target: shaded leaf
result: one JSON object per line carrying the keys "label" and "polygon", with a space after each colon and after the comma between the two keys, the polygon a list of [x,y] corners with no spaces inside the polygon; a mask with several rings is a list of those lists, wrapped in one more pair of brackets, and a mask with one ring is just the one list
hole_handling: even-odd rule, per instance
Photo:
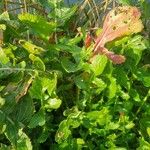
{"label": "shaded leaf", "polygon": [[40,111],[34,114],[30,121],[28,125],[29,128],[34,128],[38,126],[43,126],[45,123],[45,115],[43,110],[40,110]]}

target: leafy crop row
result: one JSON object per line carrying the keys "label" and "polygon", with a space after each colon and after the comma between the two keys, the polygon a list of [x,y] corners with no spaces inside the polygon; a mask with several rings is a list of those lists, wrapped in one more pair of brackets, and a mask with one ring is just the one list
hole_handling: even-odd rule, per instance
{"label": "leafy crop row", "polygon": [[[143,150],[150,150],[150,89],[150,68],[148,59],[150,46],[149,42],[150,38],[143,33],[129,35],[110,42],[106,44],[107,48],[115,53],[124,55],[127,59],[124,63],[116,65],[104,55],[96,55],[92,62],[89,62],[92,52],[92,48],[87,48],[83,45],[86,38],[86,29],[82,27],[77,28],[77,31],[72,31],[70,24],[76,16],[77,7],[68,8],[62,5],[61,0],[57,1],[49,1],[49,3],[43,3],[51,8],[47,18],[36,14],[26,13],[19,14],[17,18],[5,12],[0,15],[0,32],[3,32],[3,39],[0,46],[0,144],[0,149],[31,150],[31,149],[78,150],[82,149],[111,150],[128,150],[132,149]],[[142,19],[145,24],[145,32],[148,34],[147,22],[149,18],[148,8],[150,8],[150,3],[143,1],[140,6],[142,13]],[[126,5],[130,1],[123,1]]]}

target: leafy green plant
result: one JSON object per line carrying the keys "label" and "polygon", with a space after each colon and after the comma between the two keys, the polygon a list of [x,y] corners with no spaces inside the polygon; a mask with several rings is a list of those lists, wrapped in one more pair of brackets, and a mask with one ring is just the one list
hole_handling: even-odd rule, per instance
{"label": "leafy green plant", "polygon": [[52,1],[44,2],[45,8],[48,4],[51,9],[47,17],[29,13],[19,14],[17,19],[13,20],[13,18],[6,12],[0,15],[0,26],[4,36],[0,49],[0,142],[1,140],[0,149],[28,150],[33,149],[61,149],[68,150],[73,149],[77,150],[84,149],[100,149],[104,150],[111,149],[120,149],[127,150],[125,149],[150,150],[150,106],[149,102],[150,92],[150,78],[149,80],[150,71],[149,62],[144,60],[149,53],[150,46],[147,38],[141,34],[135,34],[126,36],[112,41],[106,44],[106,47],[113,52],[122,54],[126,57],[126,61],[119,65],[115,65],[104,55],[97,55],[91,64],[89,61],[92,53],[92,45],[87,48],[84,44],[86,37],[85,29],[81,27],[75,32],[71,31],[69,25],[74,16],[77,7],[69,8],[63,5],[61,1]]}

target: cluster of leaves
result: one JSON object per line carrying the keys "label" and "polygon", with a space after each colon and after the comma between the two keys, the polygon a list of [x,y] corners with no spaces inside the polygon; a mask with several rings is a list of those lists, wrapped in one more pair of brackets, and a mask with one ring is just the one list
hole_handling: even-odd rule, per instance
{"label": "cluster of leaves", "polygon": [[69,31],[68,23],[76,11],[76,7],[71,8],[67,8],[62,5],[60,10],[61,0],[57,1],[53,0],[45,4],[51,8],[50,13],[46,19],[41,16],[27,13],[23,14],[19,14],[17,19],[12,19],[6,11],[0,15],[0,28],[3,32],[4,36],[3,43],[0,48],[0,143],[0,149],[7,149],[27,150],[36,149],[60,149],[64,150],[77,149],[101,149],[124,150],[129,149],[146,150],[150,150],[150,106],[149,102],[150,92],[149,88],[150,86],[150,67],[148,63],[145,59],[149,53],[150,46],[148,40],[143,36],[139,34],[129,36],[107,43],[106,47],[110,50],[124,55],[126,58],[126,62],[120,65],[115,65],[104,55],[97,55],[93,61],[89,63],[91,55],[91,48],[86,49],[83,43],[86,35],[85,30],[81,26],[75,34]]}

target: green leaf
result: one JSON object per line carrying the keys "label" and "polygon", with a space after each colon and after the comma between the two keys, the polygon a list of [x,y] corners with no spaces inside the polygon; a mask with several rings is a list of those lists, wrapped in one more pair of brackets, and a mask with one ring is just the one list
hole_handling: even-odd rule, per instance
{"label": "green leaf", "polygon": [[142,36],[141,35],[137,35],[133,37],[128,40],[127,45],[129,47],[133,49],[136,54],[137,52],[137,54],[141,52],[143,50],[147,48],[144,40]]}
{"label": "green leaf", "polygon": [[[96,93],[99,94],[106,88],[107,85],[106,84],[102,79],[96,78],[93,81],[93,82],[92,82],[95,86],[93,88],[95,88],[96,89]],[[96,87],[95,87],[96,86]]]}
{"label": "green leaf", "polygon": [[108,95],[107,95],[109,99],[111,99],[115,97],[117,90],[116,78],[110,77],[110,83],[108,87]]}
{"label": "green leaf", "polygon": [[125,127],[125,128],[129,130],[130,129],[134,127],[136,125],[131,121],[129,122],[128,123]]}
{"label": "green leaf", "polygon": [[44,143],[49,136],[50,132],[49,134],[49,131],[44,128],[43,128],[42,132],[37,141],[39,142],[37,143]]}
{"label": "green leaf", "polygon": [[41,78],[36,77],[38,78],[35,78],[30,89],[29,90],[30,96],[33,98],[38,99],[42,99],[42,83],[40,79]]}
{"label": "green leaf", "polygon": [[90,76],[87,81],[86,77],[85,79],[84,76],[80,75],[75,77],[75,82],[76,84],[80,89],[89,90],[90,82],[91,78],[90,80]]}
{"label": "green leaf", "polygon": [[93,122],[96,122],[100,125],[104,125],[111,121],[111,114],[110,116],[108,108],[104,107],[102,110],[98,111],[92,111],[87,113],[86,117]]}
{"label": "green leaf", "polygon": [[43,61],[38,57],[32,54],[30,54],[29,57],[31,59],[33,63],[33,65],[35,69],[45,71],[45,65]]}
{"label": "green leaf", "polygon": [[54,32],[56,27],[56,23],[52,22],[49,22],[44,18],[42,16],[30,14],[29,13],[25,13],[23,14],[19,14],[18,17],[20,21],[27,25],[38,35],[43,39],[46,40],[48,40],[50,35]]}
{"label": "green leaf", "polygon": [[49,77],[44,77],[41,79],[42,83],[42,88],[43,86],[42,91],[43,92],[45,92],[47,90],[48,93],[51,97],[51,95],[54,91],[56,87],[57,83],[57,76],[55,73],[48,76]]}
{"label": "green leaf", "polygon": [[47,77],[42,77],[44,78],[40,77],[36,77],[33,82],[31,88],[30,87],[29,92],[31,97],[37,99],[41,99],[42,101],[42,97],[43,98],[46,91],[48,92],[49,96],[51,96],[51,95],[54,91],[56,87],[57,82],[57,78],[56,74],[52,74]]}
{"label": "green leaf", "polygon": [[147,40],[144,40],[142,36],[138,35],[135,36],[130,38],[127,43],[125,49],[126,47],[125,55],[126,53],[126,58],[128,58],[127,61],[127,63],[129,63],[128,65],[134,69],[133,65],[134,66],[137,65],[139,62],[141,58],[143,50],[145,50],[147,48],[146,41]]}
{"label": "green leaf", "polygon": [[60,99],[56,98],[50,98],[49,100],[48,98],[46,105],[45,103],[45,108],[50,109],[58,109],[60,106],[62,102]]}
{"label": "green leaf", "polygon": [[24,40],[20,40],[19,42],[25,50],[27,50],[29,54],[40,54],[46,51],[41,47],[35,45],[30,42]]}
{"label": "green leaf", "polygon": [[0,22],[1,20],[5,21],[9,21],[10,20],[9,15],[7,11],[3,12],[0,16]]}
{"label": "green leaf", "polygon": [[147,66],[143,66],[143,67],[138,69],[135,74],[137,78],[137,80],[141,81],[144,85],[144,86],[149,87],[150,87],[150,66],[149,65]]}
{"label": "green leaf", "polygon": [[10,119],[11,120],[7,120],[6,124],[6,128],[5,133],[6,136],[14,147],[18,146],[17,145],[18,136],[18,132],[19,128],[18,128],[17,124],[16,124]]}
{"label": "green leaf", "polygon": [[43,126],[45,123],[45,115],[43,110],[38,111],[40,112],[35,113],[31,119],[29,124],[28,127],[30,128],[34,128],[38,126]]}
{"label": "green leaf", "polygon": [[76,12],[77,8],[76,6],[75,6],[71,8],[63,7],[59,8],[61,7],[57,8],[56,7],[54,12],[49,14],[50,19],[51,18],[55,18],[53,17],[58,18],[56,19],[62,23],[66,23],[65,22],[70,19],[71,15],[72,17],[75,12]]}
{"label": "green leaf", "polygon": [[98,55],[96,56],[95,57],[92,62],[92,64],[90,64],[91,69],[94,73],[96,76],[100,75],[100,73],[101,75],[104,70],[107,63],[107,57],[104,55]]}
{"label": "green leaf", "polygon": [[31,142],[29,138],[22,130],[21,128],[19,131],[19,139],[17,141],[17,146],[16,150],[32,150],[32,146]]}
{"label": "green leaf", "polygon": [[69,136],[70,134],[71,136],[71,131],[69,129],[67,125],[67,121],[65,120],[64,120],[59,124],[59,128],[55,136],[55,138],[56,142],[61,143],[64,141],[66,141],[66,140]]}
{"label": "green leaf", "polygon": [[33,114],[34,108],[33,101],[30,96],[26,95],[28,96],[22,97],[24,98],[20,101],[19,102],[16,106],[16,107],[12,115],[13,115],[12,117],[16,120],[23,123],[28,123],[30,120]]}
{"label": "green leaf", "polygon": [[120,39],[115,41],[115,46],[118,46],[126,44],[130,38],[131,37],[126,36]]}
{"label": "green leaf", "polygon": [[81,66],[78,64],[76,64],[72,62],[67,58],[63,58],[61,62],[62,65],[66,72],[70,73],[71,72],[75,72],[81,69]]}
{"label": "green leaf", "polygon": [[150,148],[150,143],[148,143],[148,142],[143,139],[145,138],[139,138],[140,146],[136,149],[139,150],[149,150]]}
{"label": "green leaf", "polygon": [[7,64],[9,61],[9,59],[2,48],[0,46],[0,64]]}
{"label": "green leaf", "polygon": [[131,88],[130,87],[130,84],[129,79],[127,75],[127,71],[126,73],[122,68],[118,67],[116,67],[113,72],[114,75],[116,79],[118,84],[119,84],[127,89]]}
{"label": "green leaf", "polygon": [[141,101],[139,93],[136,91],[138,90],[136,90],[132,88],[131,88],[129,92],[129,94],[133,99],[134,101],[139,102]]}

